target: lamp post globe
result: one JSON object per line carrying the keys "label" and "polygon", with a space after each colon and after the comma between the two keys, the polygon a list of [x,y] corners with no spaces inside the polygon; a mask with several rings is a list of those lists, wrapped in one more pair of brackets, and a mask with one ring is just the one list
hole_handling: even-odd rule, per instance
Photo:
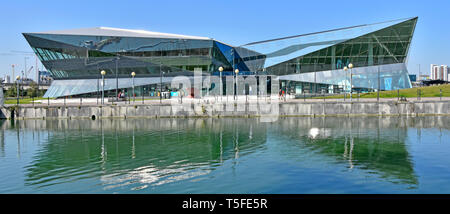
{"label": "lamp post globe", "polygon": [[19,101],[20,91],[19,92],[20,88],[19,84],[20,76],[17,76],[16,78],[17,82],[16,80],[17,84],[17,105],[19,105]]}
{"label": "lamp post globe", "polygon": [[239,69],[235,69],[236,76],[239,72]]}
{"label": "lamp post globe", "polygon": [[353,64],[351,63],[348,65],[350,69],[350,101],[352,101],[352,87],[353,89],[352,80],[352,72]]}
{"label": "lamp post globe", "polygon": [[219,92],[222,100],[223,91],[222,80],[222,73],[224,69],[221,65],[218,69],[220,74],[220,88]]}
{"label": "lamp post globe", "polygon": [[105,70],[101,70],[101,73],[100,71],[102,78],[102,96],[101,103],[103,106],[104,102],[104,84],[105,86],[104,76],[106,75],[106,71]]}
{"label": "lamp post globe", "polygon": [[[348,71],[348,67],[347,66],[343,66],[345,67],[343,68],[346,73]],[[348,87],[346,85],[348,84],[346,83],[345,82],[344,89],[346,91],[349,89],[345,89]],[[345,78],[347,81],[347,75],[346,77],[347,74],[344,75],[346,76]]]}
{"label": "lamp post globe", "polygon": [[136,74],[137,73],[133,72],[131,73],[132,79],[132,89],[133,103],[135,102],[135,89],[134,82],[134,78]]}

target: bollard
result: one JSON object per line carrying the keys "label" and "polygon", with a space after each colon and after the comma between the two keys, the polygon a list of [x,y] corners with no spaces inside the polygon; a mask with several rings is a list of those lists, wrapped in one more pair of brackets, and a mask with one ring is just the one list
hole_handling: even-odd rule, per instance
{"label": "bollard", "polygon": [[[64,106],[66,106],[66,96],[64,96]],[[97,102],[97,104],[98,104],[98,103]]]}
{"label": "bollard", "polygon": [[380,99],[379,92],[380,90],[377,90],[377,102],[379,102],[379,97]]}
{"label": "bollard", "polygon": [[32,98],[32,106],[34,106],[34,95]]}
{"label": "bollard", "polygon": [[49,105],[49,96],[48,98],[48,107]]}
{"label": "bollard", "polygon": [[397,91],[397,100],[398,102],[400,98],[399,97],[399,88]]}
{"label": "bollard", "polygon": [[440,89],[440,99],[442,102],[442,89]]}
{"label": "bollard", "polygon": [[80,107],[82,104],[82,97],[80,95]]}

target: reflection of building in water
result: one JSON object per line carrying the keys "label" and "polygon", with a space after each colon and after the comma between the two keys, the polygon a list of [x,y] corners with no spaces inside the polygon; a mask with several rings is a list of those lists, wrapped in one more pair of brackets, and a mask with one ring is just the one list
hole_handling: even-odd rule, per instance
{"label": "reflection of building in water", "polygon": [[[328,160],[353,170],[357,170],[368,176],[378,176],[383,180],[416,186],[418,181],[406,143],[408,139],[407,129],[412,127],[450,130],[450,117],[370,117],[366,118],[356,117],[329,117],[317,118],[301,117],[299,118],[282,118],[272,123],[261,123],[256,119],[231,118],[211,119],[184,119],[88,120],[20,120],[13,123],[0,121],[0,136],[4,141],[3,130],[12,130],[18,136],[30,131],[42,134],[43,138],[38,137],[40,145],[33,158],[25,168],[25,185],[39,187],[85,179],[101,178],[99,188],[112,189],[124,185],[133,189],[138,189],[183,180],[202,180],[221,166],[231,166],[231,170],[251,153],[259,154],[268,154],[267,158],[285,157],[289,161],[301,165],[300,160],[307,164],[314,164],[317,160],[320,168]],[[4,142],[0,140],[0,149],[4,149]]]}
{"label": "reflection of building in water", "polygon": [[[259,146],[266,142],[265,123],[258,123],[256,119],[168,119],[146,120],[66,120],[40,121],[43,126],[50,130],[48,141],[39,152],[33,162],[28,168],[26,181],[28,185],[51,185],[55,180],[62,179],[69,174],[75,174],[88,170],[91,176],[100,176],[105,188],[111,188],[132,183],[141,184],[140,188],[144,188],[148,185],[157,185],[180,180],[188,179],[206,174],[215,169],[211,165],[220,164],[224,161],[244,156],[254,151]],[[22,125],[29,126],[33,125],[27,121],[21,121]],[[65,139],[65,143],[61,143],[61,139]],[[36,128],[42,126],[37,124]]]}
{"label": "reflection of building in water", "polygon": [[362,119],[356,118],[322,117],[324,118],[280,118],[279,122],[273,132],[277,132],[281,135],[292,139],[297,142],[299,138],[302,139],[300,147],[311,150],[315,152],[336,158],[344,163],[348,163],[348,168],[352,169],[357,168],[373,172],[384,178],[393,182],[399,182],[407,184],[417,184],[418,180],[415,174],[413,164],[409,153],[405,143],[407,139],[407,127],[424,127],[426,123],[428,126],[441,127],[449,129],[450,119],[445,117],[439,118],[428,117],[420,118],[410,118],[394,117],[390,118],[370,117]]}

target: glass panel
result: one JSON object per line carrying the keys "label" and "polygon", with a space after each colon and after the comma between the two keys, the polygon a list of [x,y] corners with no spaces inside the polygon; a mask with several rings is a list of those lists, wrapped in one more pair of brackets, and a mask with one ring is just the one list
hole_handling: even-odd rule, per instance
{"label": "glass panel", "polygon": [[132,71],[141,76],[159,76],[162,71],[174,75],[177,73],[184,75],[193,75],[194,68],[202,68],[203,72],[213,71],[216,68],[213,66],[216,61],[212,58],[213,40],[199,39],[200,40],[188,39],[142,38],[97,36],[69,35],[34,34],[24,34],[27,40],[32,47],[40,49],[46,57],[42,57],[42,61],[47,70],[51,73],[54,79],[80,78],[98,78],[101,69],[107,71],[106,77],[129,77]]}
{"label": "glass panel", "polygon": [[[352,84],[353,82],[353,88],[378,89],[378,70],[380,75],[380,90],[394,90],[398,89],[411,88],[411,83],[410,83],[406,67],[404,63],[399,63],[397,64],[391,64],[387,65],[363,67],[355,68],[351,71],[353,75]],[[297,74],[287,75],[279,77],[282,80],[288,80],[298,82],[302,82],[317,83],[329,85],[335,85],[340,86],[348,91],[350,87],[350,69],[346,72],[342,69],[337,70]]]}
{"label": "glass panel", "polygon": [[[404,66],[417,18],[413,18],[345,28],[252,43],[237,47],[233,47],[220,42],[205,38],[193,39],[141,37],[101,36],[49,34],[23,34],[48,71],[56,81],[54,86],[50,87],[48,96],[62,96],[67,94],[74,95],[78,93],[91,93],[90,85],[100,77],[100,70],[107,70],[106,79],[118,77],[123,83],[133,71],[141,78],[151,82],[151,78],[159,79],[162,71],[167,78],[179,75],[193,75],[194,70],[201,68],[203,72],[209,72],[214,75],[218,75],[218,67],[223,66],[225,71],[223,75],[232,75],[233,68],[238,68],[243,75],[250,75],[258,73],[282,76],[296,74],[308,83],[311,72],[323,73],[323,84],[338,84],[344,80],[337,78],[343,67],[352,62],[355,67],[355,71],[379,65],[385,66],[391,64]],[[392,71],[390,88],[410,87],[410,83],[403,76],[407,69],[387,68],[385,72]],[[368,88],[373,87],[373,82],[366,82],[362,77],[360,81],[356,80],[355,84],[363,83]],[[371,76],[363,72],[360,76]],[[305,90],[310,86],[304,85]]]}
{"label": "glass panel", "polygon": [[[281,75],[286,75],[297,71],[294,69],[288,69],[290,64],[301,63],[301,73],[306,72],[321,71],[341,68],[351,62],[356,67],[368,66],[378,64],[403,63],[406,58],[408,48],[410,43],[417,18],[392,21],[370,25],[365,25],[336,30],[266,41],[248,44],[243,47],[265,56],[264,67],[268,74]],[[251,62],[251,58],[247,59],[246,64]]]}

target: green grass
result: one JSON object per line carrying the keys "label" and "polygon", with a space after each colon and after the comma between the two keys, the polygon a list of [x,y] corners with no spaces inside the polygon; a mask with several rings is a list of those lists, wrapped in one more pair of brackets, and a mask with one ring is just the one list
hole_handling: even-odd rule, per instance
{"label": "green grass", "polygon": [[[32,104],[33,99],[31,98],[22,98],[24,99],[19,99],[19,104]],[[16,99],[8,98],[10,99],[5,100],[4,104],[17,104],[17,99]],[[41,100],[47,100],[47,98],[40,97],[36,97],[35,96],[34,101]]]}
{"label": "green grass", "polygon": [[[421,97],[440,97],[440,88],[442,91],[442,97],[450,97],[450,84],[444,84],[446,85],[441,85],[422,87],[417,88],[403,89],[399,90],[399,96],[402,97],[410,98],[417,97],[418,89],[422,90],[421,91]],[[390,91],[380,91],[380,98],[397,98],[398,94],[397,90],[394,90]],[[360,94],[360,98],[377,98],[377,92],[372,92],[368,93],[364,93]],[[344,95],[335,95],[333,96],[328,96],[324,98],[326,99],[335,99],[344,98]],[[314,99],[322,99],[325,97],[314,97]],[[353,94],[353,97],[356,98],[358,94]]]}

